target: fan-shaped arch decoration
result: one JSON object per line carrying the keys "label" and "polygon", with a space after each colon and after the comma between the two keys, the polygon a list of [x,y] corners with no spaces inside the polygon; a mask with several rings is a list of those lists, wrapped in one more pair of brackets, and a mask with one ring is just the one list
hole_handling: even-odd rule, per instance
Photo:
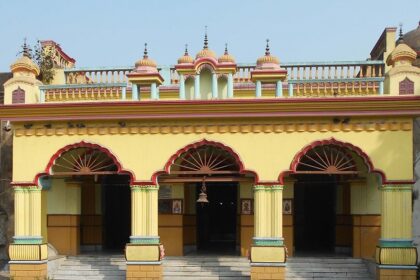
{"label": "fan-shaped arch decoration", "polygon": [[296,168],[296,173],[319,174],[358,174],[357,167],[356,163],[351,152],[347,149],[343,147],[335,145],[319,145],[309,150],[300,158]]}
{"label": "fan-shaped arch decoration", "polygon": [[61,154],[53,163],[50,169],[51,175],[81,175],[104,174],[116,174],[118,171],[118,166],[110,156],[103,151],[98,148],[92,147],[78,147],[66,151]]}
{"label": "fan-shaped arch decoration", "polygon": [[215,146],[207,145],[202,146],[196,147],[189,149],[181,154],[172,164],[170,168],[170,174],[195,174],[199,175],[226,174],[240,173],[240,166],[234,157],[227,151]]}

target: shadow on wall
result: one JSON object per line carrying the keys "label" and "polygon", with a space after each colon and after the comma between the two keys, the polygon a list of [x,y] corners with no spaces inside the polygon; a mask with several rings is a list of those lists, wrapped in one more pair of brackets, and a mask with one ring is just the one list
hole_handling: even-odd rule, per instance
{"label": "shadow on wall", "polygon": [[[417,248],[418,251],[420,251],[420,202],[419,198],[420,194],[420,118],[416,118],[413,124],[413,151],[414,167],[413,165],[414,171],[414,179],[415,181],[413,195],[413,234],[414,244]],[[419,280],[420,278],[420,271],[419,273]]]}
{"label": "shadow on wall", "polygon": [[12,177],[12,134],[11,130],[7,131],[3,129],[6,125],[2,120],[0,130],[0,260],[8,260],[8,255],[7,251],[9,243],[11,242],[14,230],[14,198],[12,188],[11,189],[10,184]]}

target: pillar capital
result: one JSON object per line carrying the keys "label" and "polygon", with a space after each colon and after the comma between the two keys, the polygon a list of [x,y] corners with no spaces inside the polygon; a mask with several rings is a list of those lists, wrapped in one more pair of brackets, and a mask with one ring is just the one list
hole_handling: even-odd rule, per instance
{"label": "pillar capital", "polygon": [[413,189],[413,184],[384,184],[386,185],[382,185],[380,188],[381,191],[384,191],[389,192],[387,191],[393,192],[397,192],[406,191],[411,192]]}
{"label": "pillar capital", "polygon": [[273,185],[254,185],[253,190],[255,191],[253,192],[260,191],[278,191],[283,190],[284,186],[285,185],[281,185],[275,184]]}
{"label": "pillar capital", "polygon": [[157,191],[159,189],[159,185],[131,185],[130,187],[132,191]]}

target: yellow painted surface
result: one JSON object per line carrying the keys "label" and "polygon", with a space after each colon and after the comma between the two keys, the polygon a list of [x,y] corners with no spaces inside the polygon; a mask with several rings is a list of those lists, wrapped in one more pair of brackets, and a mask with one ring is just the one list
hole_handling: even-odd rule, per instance
{"label": "yellow painted surface", "polygon": [[81,191],[80,186],[78,187],[71,184],[69,185],[62,179],[58,179],[54,178],[52,182],[52,187],[47,192],[47,198],[48,214],[81,214]]}
{"label": "yellow painted surface", "polygon": [[381,188],[382,206],[382,219],[381,238],[388,239],[400,238],[405,239],[412,239],[412,185],[392,185]]}
{"label": "yellow painted surface", "polygon": [[26,260],[31,261],[42,260],[46,260],[48,257],[48,253],[47,244],[11,244],[9,247],[9,256],[11,260]]}
{"label": "yellow painted surface", "polygon": [[379,246],[376,250],[376,260],[378,264],[389,265],[409,265],[413,266],[417,265],[417,253],[415,247],[409,248],[379,248]]}
{"label": "yellow painted surface", "polygon": [[381,214],[381,194],[379,188],[379,184],[377,176],[373,174],[369,174],[365,180],[357,181],[350,183],[351,193],[351,213],[360,215],[375,214]]}
{"label": "yellow painted surface", "polygon": [[[261,181],[276,181],[281,171],[288,169],[295,155],[310,142],[334,137],[338,140],[351,143],[359,147],[370,156],[375,167],[384,171],[389,180],[409,180],[413,179],[412,160],[412,131],[396,131],[324,132],[316,132],[284,133],[216,133],[212,134],[206,133],[198,134],[188,133],[175,135],[171,134],[89,135],[64,135],[59,137],[49,136],[14,137],[14,147],[13,162],[14,170],[13,181],[32,181],[38,172],[42,172],[52,155],[61,148],[69,144],[73,144],[83,140],[104,146],[114,153],[124,168],[132,171],[138,180],[150,180],[154,172],[162,169],[169,158],[178,150],[189,144],[205,139],[220,142],[232,148],[240,157],[246,168],[257,172]],[[30,153],[31,161],[26,159]]]}
{"label": "yellow painted surface", "polygon": [[125,251],[126,260],[129,261],[158,261],[159,259],[160,254],[159,245],[141,245],[127,244]]}
{"label": "yellow painted surface", "polygon": [[251,262],[275,262],[280,263],[285,262],[285,251],[284,247],[262,247],[253,246],[251,250]]}

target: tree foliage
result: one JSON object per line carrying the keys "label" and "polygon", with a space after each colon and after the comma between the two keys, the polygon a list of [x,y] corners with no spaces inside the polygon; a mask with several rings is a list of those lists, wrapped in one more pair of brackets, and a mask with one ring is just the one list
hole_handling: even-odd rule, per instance
{"label": "tree foliage", "polygon": [[34,47],[34,50],[33,57],[38,66],[40,70],[40,75],[39,73],[38,79],[42,81],[44,84],[48,84],[53,80],[54,76],[54,59],[55,54],[51,48],[47,48],[43,47],[39,39]]}

